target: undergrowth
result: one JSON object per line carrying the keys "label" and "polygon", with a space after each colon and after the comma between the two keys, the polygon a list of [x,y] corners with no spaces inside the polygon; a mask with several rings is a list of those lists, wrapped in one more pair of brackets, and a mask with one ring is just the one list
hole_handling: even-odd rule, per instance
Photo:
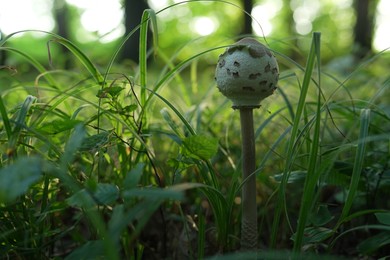
{"label": "undergrowth", "polygon": [[[172,259],[212,257],[226,259],[240,256],[234,254],[239,250],[240,222],[241,156],[237,114],[216,90],[213,78],[215,65],[210,62],[232,42],[223,42],[184,60],[164,56],[164,50],[159,47],[156,13],[146,10],[138,28],[141,32],[139,65],[132,73],[115,62],[122,45],[113,53],[105,69],[98,68],[88,56],[72,42],[52,33],[40,32],[51,36],[47,49],[56,44],[66,46],[77,64],[73,70],[49,70],[24,50],[7,47],[14,34],[1,41],[0,50],[20,56],[35,69],[33,81],[17,72],[19,68],[6,64],[1,66],[0,111],[1,115],[0,224],[0,253],[3,259],[95,259],[103,257],[109,259]],[[389,61],[388,53],[379,53],[360,63],[344,76],[321,63],[320,33],[314,33],[310,52],[306,54],[307,62],[303,66],[274,49],[282,69],[278,90],[255,114],[255,129],[256,133],[259,229],[261,247],[256,253],[259,258],[282,259],[295,256],[300,259],[323,256],[355,257],[360,256],[385,257],[390,241],[389,187],[390,183],[390,125],[388,91],[390,80],[387,74],[373,75]],[[154,44],[151,52],[147,50],[147,29],[150,23],[153,29]],[[181,48],[178,52],[197,44],[198,39]],[[239,254],[249,258],[253,251]],[[55,64],[56,57],[50,57],[50,62]],[[162,66],[152,66],[154,61]]]}

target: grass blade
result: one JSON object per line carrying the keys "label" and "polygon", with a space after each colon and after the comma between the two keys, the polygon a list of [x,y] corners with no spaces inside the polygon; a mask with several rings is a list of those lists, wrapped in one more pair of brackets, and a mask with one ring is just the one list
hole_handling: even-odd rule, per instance
{"label": "grass blade", "polygon": [[12,132],[12,134],[9,140],[8,150],[8,154],[12,156],[13,155],[15,155],[17,143],[22,130],[25,124],[28,112],[30,109],[32,105],[36,100],[36,97],[29,95],[28,95],[21,107],[15,123],[15,126]]}
{"label": "grass blade", "polygon": [[205,222],[205,218],[203,214],[198,214],[198,241],[198,255],[197,253],[198,259],[202,259],[204,258],[205,250],[204,251],[205,245],[205,237],[206,231]]}
{"label": "grass blade", "polygon": [[360,117],[360,126],[359,141],[356,152],[355,157],[351,180],[350,186],[349,187],[349,191],[337,226],[344,222],[344,220],[348,215],[352,206],[358,187],[359,181],[363,166],[365,154],[366,146],[366,140],[368,137],[368,131],[370,123],[370,109],[362,109]]}
{"label": "grass blade", "polygon": [[273,224],[272,228],[271,239],[271,248],[275,247],[282,211],[285,207],[285,190],[288,178],[294,159],[294,148],[299,132],[299,125],[305,105],[306,98],[316,57],[316,47],[320,33],[314,33],[312,42],[311,47],[307,61],[306,68],[302,85],[296,113],[293,124],[291,135],[288,146],[287,157],[287,161],[286,161],[282,179],[279,187],[279,191]]}
{"label": "grass blade", "polygon": [[46,73],[47,71],[42,64],[37,61],[37,60],[26,53],[17,49],[16,49],[9,47],[0,47],[0,51],[3,51],[1,50],[12,52],[22,56],[23,57],[27,60],[29,61],[29,63],[43,75],[49,84],[50,86],[55,87],[57,84],[53,77],[48,73]]}
{"label": "grass blade", "polygon": [[[153,21],[152,22],[152,30],[155,34],[154,38],[154,45],[157,45],[157,20],[155,12],[151,9],[146,9],[143,13],[141,20],[140,28],[139,53],[139,63],[140,77],[141,95],[140,93],[141,99],[141,106],[144,106],[146,99],[147,73],[147,40],[149,20]],[[158,48],[153,48],[156,50]]]}
{"label": "grass blade", "polygon": [[318,89],[317,107],[314,124],[314,131],[312,139],[312,143],[310,151],[309,163],[308,170],[306,175],[302,198],[301,206],[299,214],[298,225],[296,233],[296,237],[294,243],[294,251],[299,252],[301,248],[304,236],[304,232],[309,214],[310,214],[311,210],[310,210],[315,202],[313,199],[318,180],[320,176],[321,171],[318,170],[317,161],[320,140],[321,120],[321,85],[320,48],[320,35],[314,38],[314,47],[316,55],[318,72],[318,83],[319,91]]}
{"label": "grass blade", "polygon": [[96,67],[92,62],[86,55],[85,53],[80,50],[77,46],[70,41],[66,39],[56,35],[52,35],[56,38],[47,43],[48,48],[49,52],[49,57],[50,55],[50,42],[56,42],[64,46],[75,55],[75,56],[85,67],[95,80],[97,84],[101,85],[104,81],[104,78],[97,68]]}
{"label": "grass blade", "polygon": [[0,112],[1,116],[7,136],[8,140],[11,138],[12,132],[11,126],[10,123],[5,106],[3,100],[3,99],[0,95]]}

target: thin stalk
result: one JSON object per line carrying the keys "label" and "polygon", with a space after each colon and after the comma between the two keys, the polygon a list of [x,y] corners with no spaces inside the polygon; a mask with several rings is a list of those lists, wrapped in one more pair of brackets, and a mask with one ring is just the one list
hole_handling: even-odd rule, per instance
{"label": "thin stalk", "polygon": [[241,239],[241,250],[257,250],[257,216],[256,193],[256,178],[254,173],[255,171],[255,144],[253,120],[253,108],[240,108],[241,133],[242,135],[242,167],[243,181],[244,183],[242,189],[242,216]]}

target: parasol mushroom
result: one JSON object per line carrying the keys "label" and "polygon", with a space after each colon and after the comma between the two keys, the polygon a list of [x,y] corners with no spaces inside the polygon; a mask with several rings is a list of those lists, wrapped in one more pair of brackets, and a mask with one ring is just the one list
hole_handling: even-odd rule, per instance
{"label": "parasol mushroom", "polygon": [[244,38],[228,48],[224,53],[220,55],[215,73],[215,77],[217,86],[221,93],[233,102],[232,108],[240,110],[240,117],[242,141],[242,176],[245,181],[242,188],[242,213],[241,236],[241,250],[257,250],[257,217],[256,194],[256,177],[254,173],[256,168],[255,161],[255,144],[253,118],[253,109],[260,107],[260,102],[267,97],[273,94],[276,88],[279,76],[279,71],[278,64],[274,55],[270,50],[253,38]]}

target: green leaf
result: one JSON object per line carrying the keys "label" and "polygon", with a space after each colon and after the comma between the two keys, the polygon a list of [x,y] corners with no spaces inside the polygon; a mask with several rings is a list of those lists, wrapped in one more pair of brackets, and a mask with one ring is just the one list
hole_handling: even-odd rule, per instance
{"label": "green leaf", "polygon": [[70,197],[66,199],[67,204],[73,207],[86,208],[90,208],[96,205],[96,203],[89,192],[85,189],[81,189]]}
{"label": "green leaf", "polygon": [[70,51],[74,54],[74,55],[84,66],[93,77],[94,78],[96,83],[99,84],[103,83],[104,79],[104,78],[101,74],[97,68],[92,62],[86,55],[86,54],[79,49],[75,44],[68,40],[59,36],[52,35],[56,37],[47,43],[49,49],[50,47],[49,43],[54,42],[56,42],[64,46]]}
{"label": "green leaf", "polygon": [[156,188],[152,187],[154,188],[137,188],[123,191],[123,198],[128,199],[136,197],[140,197],[148,199],[165,200],[182,200],[183,198],[183,193],[180,191],[175,190],[168,188],[169,189]]}
{"label": "green leaf", "polygon": [[388,225],[390,226],[390,212],[385,212],[381,213],[375,213],[375,215],[377,219],[381,224]]}
{"label": "green leaf", "polygon": [[[314,32],[309,54],[307,60],[304,76],[300,92],[300,96],[297,105],[295,118],[293,118],[293,126],[291,132],[291,136],[288,145],[286,160],[282,179],[279,188],[278,196],[276,205],[275,214],[273,221],[271,235],[271,242],[270,244],[271,248],[274,248],[276,244],[276,238],[277,238],[280,226],[280,221],[282,213],[284,209],[286,195],[285,194],[289,173],[291,170],[292,165],[294,165],[295,153],[295,147],[296,143],[299,139],[299,132],[301,128],[301,124],[300,123],[306,107],[306,100],[309,87],[312,80],[312,75],[316,59],[319,57],[320,43],[320,33]],[[302,232],[303,230],[300,226],[299,230],[300,234],[298,239],[302,239]],[[301,250],[296,247],[299,247],[299,241],[294,244],[295,250]],[[317,64],[321,61],[317,60]]]}
{"label": "green leaf", "polygon": [[81,145],[80,150],[83,151],[89,151],[102,148],[110,142],[110,137],[112,136],[112,132],[101,132],[101,133],[90,136],[84,139]]}
{"label": "green leaf", "polygon": [[139,69],[140,73],[141,97],[141,105],[144,106],[146,101],[146,96],[147,74],[148,76],[147,69],[147,41],[148,31],[149,19],[152,23],[153,38],[154,39],[153,43],[155,48],[153,49],[157,50],[157,43],[158,45],[157,39],[158,31],[156,14],[155,14],[154,10],[150,9],[146,9],[143,13],[141,19],[140,27],[139,48]]}
{"label": "green leaf", "polygon": [[[335,232],[331,229],[330,229],[322,227],[309,227],[304,229],[304,233],[303,240],[304,244],[315,243],[319,243],[325,240],[331,236]],[[296,233],[292,236],[292,240],[295,241],[297,233]]]}
{"label": "green leaf", "polygon": [[145,163],[138,163],[131,171],[126,174],[123,186],[124,189],[129,189],[136,188],[138,184],[144,169],[145,165]]}
{"label": "green leaf", "polygon": [[119,190],[117,186],[112,184],[102,183],[97,183],[96,190],[92,192],[87,189],[82,189],[75,193],[70,197],[66,200],[69,205],[74,207],[87,208],[93,207],[97,204],[101,205],[105,205],[110,204],[116,201],[119,197]]}
{"label": "green leaf", "polygon": [[126,214],[125,209],[123,204],[119,204],[121,205],[117,205],[113,208],[110,220],[108,224],[108,228],[110,235],[114,241],[118,239],[119,238],[122,231],[129,223],[131,221],[135,218],[135,213],[132,217],[128,214]]}
{"label": "green leaf", "polygon": [[[303,184],[307,175],[307,171],[292,171],[290,174],[286,183],[290,184],[294,183],[298,183]],[[280,183],[282,181],[283,177],[283,172],[282,174],[278,174],[274,176],[275,181],[279,182]]]}
{"label": "green leaf", "polygon": [[133,104],[126,106],[122,109],[127,112],[127,113],[135,111],[138,107],[136,104]]}
{"label": "green leaf", "polygon": [[2,121],[7,135],[7,137],[9,140],[12,135],[12,130],[10,122],[6,109],[4,102],[1,96],[0,97],[0,112]]}
{"label": "green leaf", "polygon": [[190,157],[197,159],[200,159],[207,160],[211,158],[216,154],[218,147],[218,140],[214,138],[200,135],[195,135],[188,137],[183,140],[183,154]]}
{"label": "green leaf", "polygon": [[380,233],[370,237],[362,242],[357,246],[358,251],[365,254],[369,254],[373,253],[383,246],[388,245],[390,244],[390,232],[382,232]]}
{"label": "green leaf", "polygon": [[50,121],[43,124],[42,125],[38,130],[47,134],[55,134],[72,129],[78,124],[80,124],[82,121],[70,119],[64,120],[56,119],[51,121]]}
{"label": "green leaf", "polygon": [[369,134],[370,117],[371,111],[370,109],[362,109],[360,116],[360,124],[359,141],[355,155],[354,163],[351,180],[349,187],[347,196],[340,218],[339,223],[342,223],[348,215],[353,203],[356,199],[356,195],[358,188],[361,173],[362,173],[363,166],[365,159],[365,155],[367,143],[367,139]]}
{"label": "green leaf", "polygon": [[6,167],[0,170],[0,203],[4,203],[13,201],[19,196],[25,194],[31,185],[35,183],[41,178],[43,161],[38,157],[23,157],[16,160],[13,164]]}
{"label": "green leaf", "polygon": [[97,96],[97,97],[102,98],[106,98],[107,96],[108,95],[112,97],[113,98],[117,97],[124,88],[119,86],[113,86],[105,88],[99,90]]}
{"label": "green leaf", "polygon": [[175,139],[174,137],[173,140],[175,141],[179,144],[183,143],[181,141],[181,139],[182,135],[179,130],[179,127],[174,121],[169,113],[168,109],[164,108],[160,110],[161,115],[162,115],[164,120],[167,122],[170,127],[174,132],[176,135]]}
{"label": "green leaf", "polygon": [[47,71],[43,65],[34,58],[25,52],[22,51],[18,49],[7,47],[0,47],[0,51],[7,51],[15,53],[20,55],[24,58],[33,66],[39,71],[42,76],[46,79],[50,86],[54,87],[56,86],[56,82],[52,76],[52,74],[50,73],[46,73]]}
{"label": "green leaf", "polygon": [[28,112],[29,112],[31,107],[33,104],[37,99],[36,97],[29,95],[28,95],[24,101],[21,107],[16,120],[14,129],[13,130],[9,140],[9,149],[11,150],[15,150],[17,145],[18,140],[23,128],[26,124]]}
{"label": "green leaf", "polygon": [[67,260],[77,260],[81,259],[85,260],[90,259],[101,259],[104,255],[103,248],[104,250],[104,245],[103,241],[99,240],[94,240],[96,241],[89,241],[80,247],[76,249],[69,255],[64,259]]}
{"label": "green leaf", "polygon": [[110,204],[116,201],[119,197],[119,190],[117,186],[112,184],[102,183],[98,183],[96,190],[94,193],[94,198],[101,204],[106,204],[104,205]]}
{"label": "green leaf", "polygon": [[[109,221],[108,226],[110,237],[112,239],[115,241],[119,241],[120,236],[123,230],[127,228],[130,223],[137,229],[141,231],[143,224],[142,226],[141,222],[148,221],[153,213],[160,205],[162,201],[158,202],[151,200],[147,200],[133,205],[130,209],[126,209],[123,204],[115,206],[112,213],[111,218]],[[135,220],[139,220],[137,221],[134,223]],[[131,234],[134,235],[134,233]]]}
{"label": "green leaf", "polygon": [[68,164],[72,162],[75,156],[76,151],[78,150],[85,136],[85,130],[83,124],[78,124],[80,125],[76,125],[75,130],[71,136],[66,144],[64,152],[61,158],[61,165],[64,170],[66,169],[67,165]]}
{"label": "green leaf", "polygon": [[328,206],[326,205],[320,205],[318,208],[317,212],[312,213],[312,215],[310,215],[310,221],[313,225],[318,227],[321,226],[322,226],[328,223],[334,218],[329,211]]}

